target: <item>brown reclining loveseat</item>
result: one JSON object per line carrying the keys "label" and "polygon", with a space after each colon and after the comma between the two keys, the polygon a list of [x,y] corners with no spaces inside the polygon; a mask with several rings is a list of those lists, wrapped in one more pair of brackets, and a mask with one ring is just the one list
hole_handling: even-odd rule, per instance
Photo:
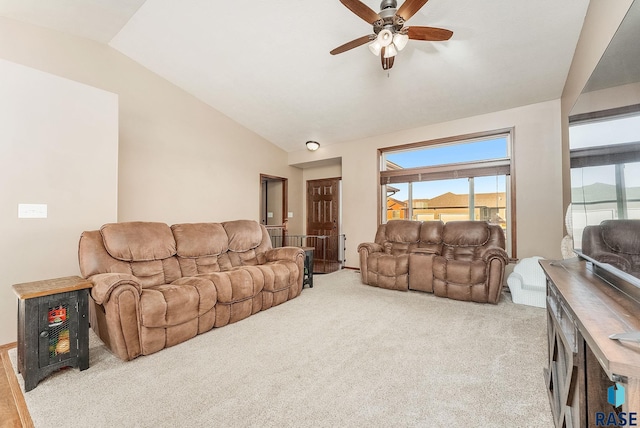
{"label": "brown reclining loveseat", "polygon": [[141,355],[147,355],[187,340],[214,327],[219,327],[235,322],[296,297],[301,293],[304,270],[304,250],[294,247],[272,248],[266,228],[255,221],[239,220],[222,223],[177,224],[170,227],[164,223],[136,222],[105,224],[100,230],[83,232],[79,245],[79,263],[82,276],[93,281],[91,321],[92,328],[111,350],[123,360],[129,360]]}
{"label": "brown reclining loveseat", "polygon": [[358,248],[362,282],[369,285],[398,290],[415,290],[431,292],[438,296],[467,301],[497,303],[502,290],[505,266],[508,262],[503,231],[499,226],[480,221],[453,221],[445,224],[440,221],[429,221],[391,220],[384,224],[380,225],[373,243],[361,243]]}

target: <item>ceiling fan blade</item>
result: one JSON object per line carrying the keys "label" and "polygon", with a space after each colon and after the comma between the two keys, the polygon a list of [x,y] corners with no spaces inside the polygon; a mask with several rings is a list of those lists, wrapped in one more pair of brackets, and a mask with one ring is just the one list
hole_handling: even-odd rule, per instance
{"label": "ceiling fan blade", "polygon": [[366,35],[346,43],[330,51],[330,55],[336,55],[342,53],[369,42],[374,40],[377,36],[373,35]]}
{"label": "ceiling fan blade", "polygon": [[443,41],[448,40],[453,36],[453,32],[449,30],[440,28],[430,27],[413,26],[408,28],[408,35],[409,39],[417,40],[430,41]]}
{"label": "ceiling fan blade", "polygon": [[412,17],[417,11],[425,5],[428,0],[405,0],[405,2],[401,5],[396,14],[401,17],[406,21]]}
{"label": "ceiling fan blade", "polygon": [[340,0],[343,5],[344,5],[355,14],[367,22],[372,24],[382,18],[374,11],[360,1],[358,0]]}
{"label": "ceiling fan blade", "polygon": [[388,70],[392,68],[394,63],[395,57],[396,56],[394,56],[387,58],[384,57],[385,49],[385,47],[382,47],[380,55],[381,59],[381,63],[383,70]]}

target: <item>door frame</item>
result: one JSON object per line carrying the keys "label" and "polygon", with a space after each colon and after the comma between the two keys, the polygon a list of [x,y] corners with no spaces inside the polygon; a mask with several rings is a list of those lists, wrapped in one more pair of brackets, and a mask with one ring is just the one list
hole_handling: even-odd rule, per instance
{"label": "door frame", "polygon": [[264,174],[260,173],[260,186],[261,190],[260,195],[260,223],[266,226],[266,220],[263,224],[263,221],[266,217],[267,200],[268,196],[265,188],[267,183],[277,181],[282,183],[282,223],[286,232],[286,226],[288,219],[288,178]]}

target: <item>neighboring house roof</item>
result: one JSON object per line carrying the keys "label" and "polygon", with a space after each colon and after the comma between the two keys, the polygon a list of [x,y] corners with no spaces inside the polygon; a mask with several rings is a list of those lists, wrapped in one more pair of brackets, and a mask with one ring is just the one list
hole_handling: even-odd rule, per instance
{"label": "neighboring house roof", "polygon": [[[455,194],[451,192],[448,192],[430,199],[414,199],[414,203],[421,203],[426,208],[434,209],[439,208],[468,207],[469,203],[469,198],[468,194]],[[504,192],[493,193],[477,193],[475,196],[475,206],[478,207],[482,206],[493,207],[506,207],[506,193]]]}
{"label": "neighboring house roof", "polygon": [[406,208],[407,204],[407,201],[400,201],[394,198],[389,197],[388,199],[387,197],[387,202],[388,206],[390,206],[397,205],[401,207]]}

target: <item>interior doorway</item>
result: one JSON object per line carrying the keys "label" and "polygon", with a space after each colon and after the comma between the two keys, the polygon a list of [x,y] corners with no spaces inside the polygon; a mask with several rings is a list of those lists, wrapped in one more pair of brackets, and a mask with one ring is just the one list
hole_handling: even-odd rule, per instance
{"label": "interior doorway", "polygon": [[260,221],[267,229],[275,246],[281,246],[286,241],[288,205],[288,178],[273,176],[272,175],[260,174],[261,191],[260,214]]}
{"label": "interior doorway", "polygon": [[307,223],[306,227],[307,245],[314,247],[314,272],[323,273],[333,272],[339,269],[341,265],[341,250],[340,225],[341,214],[340,199],[341,177],[307,181]]}

